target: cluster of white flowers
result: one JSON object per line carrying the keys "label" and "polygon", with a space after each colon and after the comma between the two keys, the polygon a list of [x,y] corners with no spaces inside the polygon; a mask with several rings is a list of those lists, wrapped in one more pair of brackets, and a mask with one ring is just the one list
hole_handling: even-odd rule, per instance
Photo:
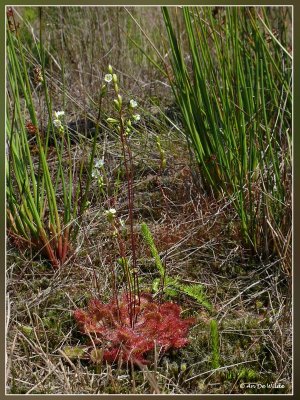
{"label": "cluster of white flowers", "polygon": [[[107,83],[111,83],[111,81],[114,85],[115,94],[116,94],[118,98],[114,99],[114,103],[117,110],[120,112],[122,108],[122,97],[119,93],[118,80],[117,76],[114,72],[113,74],[113,69],[111,65],[110,64],[108,68],[108,72],[104,77],[104,81]],[[128,119],[126,126],[125,135],[129,135],[130,134],[132,130],[132,125],[130,124],[140,121],[141,117],[140,114],[133,114],[133,109],[134,109],[139,106],[138,105],[137,101],[133,99],[130,99],[129,103],[130,119]],[[118,124],[118,120],[114,118],[107,118],[107,122],[111,124]]]}

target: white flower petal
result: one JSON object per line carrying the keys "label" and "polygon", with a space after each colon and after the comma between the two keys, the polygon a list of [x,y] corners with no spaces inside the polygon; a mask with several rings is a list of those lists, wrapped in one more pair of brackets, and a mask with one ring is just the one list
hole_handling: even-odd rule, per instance
{"label": "white flower petal", "polygon": [[104,159],[96,159],[95,162],[95,168],[100,168],[104,166]]}
{"label": "white flower petal", "polygon": [[130,106],[133,108],[137,107],[137,102],[135,100],[131,99],[130,102]]}
{"label": "white flower petal", "polygon": [[141,118],[139,114],[135,114],[134,113],[133,118],[135,121],[139,121]]}
{"label": "white flower petal", "polygon": [[54,119],[53,121],[53,125],[57,128],[60,128],[62,126],[62,122],[58,119]]}
{"label": "white flower petal", "polygon": [[55,118],[58,119],[60,119],[61,116],[65,115],[65,112],[63,111],[58,111],[53,114],[55,114]]}
{"label": "white flower petal", "polygon": [[112,74],[106,74],[104,78],[104,80],[108,83],[110,83],[112,80],[113,79]]}

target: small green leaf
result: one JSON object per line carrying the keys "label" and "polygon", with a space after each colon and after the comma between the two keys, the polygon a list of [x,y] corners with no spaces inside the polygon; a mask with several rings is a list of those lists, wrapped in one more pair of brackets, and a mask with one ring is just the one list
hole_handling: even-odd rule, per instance
{"label": "small green leaf", "polygon": [[85,348],[75,346],[73,347],[69,346],[65,346],[63,350],[66,355],[67,356],[71,359],[72,358],[83,358],[85,354]]}
{"label": "small green leaf", "polygon": [[31,326],[25,325],[21,325],[20,328],[23,333],[27,336],[31,336],[32,332],[33,332],[33,328]]}

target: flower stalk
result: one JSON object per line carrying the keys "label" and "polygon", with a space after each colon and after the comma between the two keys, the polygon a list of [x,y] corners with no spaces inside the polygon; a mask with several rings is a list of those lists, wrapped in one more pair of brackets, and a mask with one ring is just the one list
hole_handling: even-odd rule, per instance
{"label": "flower stalk", "polygon": [[[136,240],[134,230],[134,201],[133,178],[133,162],[132,153],[128,139],[128,135],[131,128],[130,118],[126,124],[125,121],[125,113],[123,99],[119,92],[118,79],[117,75],[113,73],[112,67],[110,65],[109,71],[112,76],[112,81],[114,84],[114,91],[117,98],[113,101],[118,114],[118,119],[110,118],[107,121],[113,124],[118,123],[119,134],[125,171],[127,184],[127,201],[129,218],[130,230],[131,253],[132,257],[132,265],[129,271],[129,268],[127,259],[121,255],[124,261],[124,265],[123,266],[129,294],[129,302],[131,326],[134,327],[136,319],[136,306],[140,301],[140,292],[139,288],[137,264],[136,245]],[[124,247],[118,233],[119,250],[124,254]],[[135,108],[137,106],[137,102],[133,100],[130,100],[129,109]],[[135,301],[137,296],[138,302]]]}

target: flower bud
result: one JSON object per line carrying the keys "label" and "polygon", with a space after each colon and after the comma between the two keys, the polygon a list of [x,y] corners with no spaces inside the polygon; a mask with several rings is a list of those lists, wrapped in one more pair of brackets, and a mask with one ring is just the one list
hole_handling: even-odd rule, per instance
{"label": "flower bud", "polygon": [[106,94],[107,90],[107,88],[105,84],[103,86],[102,84],[101,90],[101,94],[102,96]]}
{"label": "flower bud", "polygon": [[118,100],[116,99],[114,99],[114,104],[117,110],[120,111],[120,107],[121,108]]}
{"label": "flower bud", "polygon": [[118,235],[118,230],[115,228],[112,233],[113,238],[114,237],[117,237]]}
{"label": "flower bud", "polygon": [[118,100],[121,108],[122,104],[122,96],[120,95],[118,95]]}
{"label": "flower bud", "polygon": [[187,368],[187,367],[186,363],[182,363],[180,367],[181,371],[181,372],[185,372]]}
{"label": "flower bud", "polygon": [[113,118],[107,118],[106,120],[108,123],[115,124],[119,122],[119,121]]}

